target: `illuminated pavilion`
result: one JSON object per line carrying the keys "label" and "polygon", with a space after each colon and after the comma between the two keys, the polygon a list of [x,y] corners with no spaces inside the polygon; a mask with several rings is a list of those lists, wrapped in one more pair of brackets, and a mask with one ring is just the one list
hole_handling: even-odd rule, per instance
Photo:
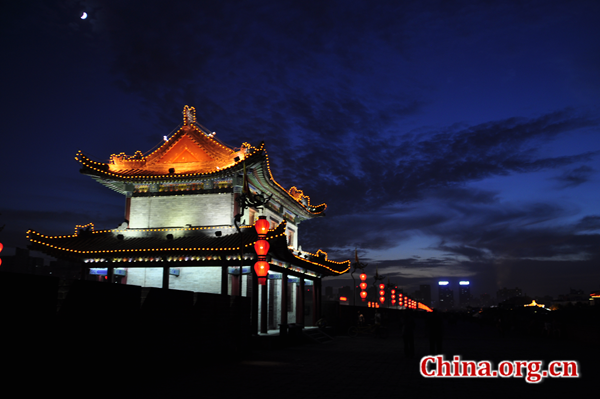
{"label": "illuminated pavilion", "polygon": [[[338,262],[329,260],[326,253],[320,250],[313,254],[301,250],[298,244],[298,230],[300,222],[324,215],[326,204],[313,205],[309,197],[295,187],[286,190],[273,179],[264,143],[257,148],[245,142],[239,149],[229,148],[195,122],[195,108],[184,106],[182,126],[158,148],[146,155],[138,151],[133,155],[113,154],[108,162],[95,162],[79,151],[75,158],[82,166],[81,172],[109,188],[125,196],[125,221],[115,229],[96,231],[92,224],[77,226],[73,235],[49,236],[30,230],[28,236],[31,248],[55,257],[81,262],[86,273],[105,276],[106,281],[140,286],[253,297],[253,324],[263,332],[290,323],[313,325],[320,308],[321,278],[346,273],[350,267],[350,261]],[[259,299],[257,279],[252,267],[257,260],[254,245],[259,236],[253,226],[259,216],[265,216],[271,225],[266,239],[271,246],[267,258],[270,267],[266,287]],[[263,199],[264,206],[246,208],[239,198],[247,193],[249,197]],[[236,215],[240,225],[236,229]]]}

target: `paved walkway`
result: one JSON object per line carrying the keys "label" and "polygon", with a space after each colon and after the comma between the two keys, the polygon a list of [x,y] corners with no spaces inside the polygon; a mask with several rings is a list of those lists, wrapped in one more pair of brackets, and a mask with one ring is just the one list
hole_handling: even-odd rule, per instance
{"label": "paved walkway", "polygon": [[582,378],[548,378],[537,384],[529,384],[522,378],[423,378],[419,371],[419,363],[422,356],[428,355],[429,344],[423,320],[419,320],[417,325],[415,342],[416,354],[415,358],[405,358],[399,328],[392,326],[390,336],[386,339],[339,336],[333,341],[325,344],[308,344],[277,349],[252,350],[244,359],[236,361],[220,360],[187,359],[192,363],[184,364],[183,359],[171,364],[164,364],[153,373],[143,373],[135,390],[129,383],[125,388],[147,397],[268,398],[399,398],[404,396],[429,398],[438,395],[443,398],[484,396],[505,398],[510,394],[555,397],[577,393],[591,395],[598,391],[596,381],[600,376],[597,358],[600,346],[553,339],[535,339],[518,336],[500,337],[492,327],[462,322],[445,326],[444,351],[447,359],[458,354],[465,360],[492,360],[494,367],[502,360],[545,360],[545,366],[551,360],[578,360]]}

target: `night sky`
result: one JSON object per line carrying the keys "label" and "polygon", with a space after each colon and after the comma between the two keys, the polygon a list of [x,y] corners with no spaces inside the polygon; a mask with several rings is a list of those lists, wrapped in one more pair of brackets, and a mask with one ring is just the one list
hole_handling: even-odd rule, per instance
{"label": "night sky", "polygon": [[[409,292],[423,284],[435,285],[438,279],[470,279],[475,294],[519,287],[530,296],[600,289],[600,22],[600,2],[596,1],[268,1],[64,1],[4,1],[0,15],[2,120],[0,220],[0,241],[10,247],[25,247],[28,228],[47,234],[71,234],[76,224],[94,223],[97,229],[114,228],[123,221],[125,198],[80,174],[75,154],[80,149],[94,160],[105,161],[114,153],[152,150],[181,123],[183,105],[195,106],[199,122],[232,147],[265,141],[275,179],[286,188],[295,185],[311,197],[311,203],[328,203],[327,216],[300,224],[300,242],[304,250],[324,249],[335,260],[353,259],[355,247],[370,277],[376,270]],[[341,286],[352,280],[326,278],[325,285]]]}

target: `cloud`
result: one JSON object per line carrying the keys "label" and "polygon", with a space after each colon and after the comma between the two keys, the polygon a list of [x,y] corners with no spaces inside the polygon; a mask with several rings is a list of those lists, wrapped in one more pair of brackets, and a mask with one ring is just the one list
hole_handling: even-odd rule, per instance
{"label": "cloud", "polygon": [[566,171],[561,175],[554,178],[559,184],[559,189],[573,188],[590,181],[595,170],[585,164],[577,168],[571,169]]}
{"label": "cloud", "polygon": [[575,232],[582,233],[580,232],[593,231],[600,230],[600,216],[594,215],[589,215],[591,216],[586,216],[581,219],[574,227]]}
{"label": "cloud", "polygon": [[[406,134],[397,136],[389,134],[347,133],[342,140],[332,141],[318,136],[299,139],[306,143],[284,170],[285,179],[313,188],[306,193],[316,192],[336,203],[334,209],[341,209],[340,213],[352,213],[360,209],[378,207],[382,204],[399,203],[409,203],[421,200],[433,190],[455,188],[490,177],[532,172],[557,168],[592,159],[598,154],[591,152],[567,156],[549,157],[540,156],[538,149],[542,144],[560,135],[579,129],[598,125],[594,119],[571,110],[563,110],[531,119],[514,118],[473,126],[457,128],[450,127],[443,131],[435,131],[417,136]],[[587,170],[578,170],[580,174]]]}

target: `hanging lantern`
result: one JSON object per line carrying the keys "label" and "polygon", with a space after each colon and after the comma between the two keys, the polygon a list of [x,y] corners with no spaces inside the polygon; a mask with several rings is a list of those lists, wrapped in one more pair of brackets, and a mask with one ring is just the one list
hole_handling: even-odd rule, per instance
{"label": "hanging lantern", "polygon": [[393,295],[395,294],[395,290],[393,288],[391,291],[392,296]]}
{"label": "hanging lantern", "polygon": [[265,240],[257,240],[254,245],[255,250],[258,256],[266,256],[269,250],[270,246],[269,242]]}
{"label": "hanging lantern", "polygon": [[254,268],[255,271],[258,277],[258,283],[261,285],[266,285],[266,278],[268,274],[269,269],[269,265],[267,261],[260,260],[255,263]]}
{"label": "hanging lantern", "polygon": [[367,275],[363,273],[361,275],[360,273],[360,277],[359,275],[361,281],[365,281],[367,279]]}
{"label": "hanging lantern", "polygon": [[385,296],[385,292],[386,291],[382,290],[379,292],[380,296],[383,296],[381,297]]}
{"label": "hanging lantern", "polygon": [[380,284],[379,287],[380,290],[384,290],[385,289],[385,285],[384,284]]}
{"label": "hanging lantern", "polygon": [[363,301],[365,300],[367,296],[367,292],[365,291],[361,291],[360,294],[360,296]]}
{"label": "hanging lantern", "polygon": [[265,237],[268,232],[270,225],[269,227],[269,222],[267,221],[266,216],[259,216],[259,218],[256,222],[255,224],[255,228],[259,237]]}
{"label": "hanging lantern", "polygon": [[381,296],[379,299],[382,305],[385,301],[385,297]]}
{"label": "hanging lantern", "polygon": [[366,290],[367,287],[367,283],[363,282],[359,284],[361,285],[360,286],[361,290]]}
{"label": "hanging lantern", "polygon": [[258,261],[255,264],[254,269],[258,278],[259,285],[266,285],[266,279],[269,269],[269,265],[266,261],[266,256],[270,247],[269,243],[264,239],[269,229],[269,223],[266,218],[266,216],[259,216],[259,218],[255,224],[255,228],[260,239],[256,241],[254,247],[258,257]]}

